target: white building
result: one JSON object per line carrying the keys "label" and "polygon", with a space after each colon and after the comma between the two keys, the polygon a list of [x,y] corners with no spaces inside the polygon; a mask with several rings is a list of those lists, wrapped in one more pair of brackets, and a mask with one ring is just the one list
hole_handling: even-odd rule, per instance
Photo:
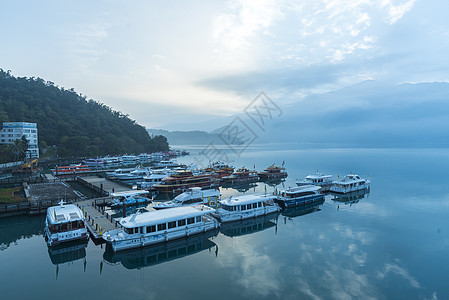
{"label": "white building", "polygon": [[2,130],[0,132],[0,144],[14,144],[14,141],[18,139],[20,140],[24,135],[29,143],[27,154],[27,158],[39,158],[38,138],[37,127],[37,123],[15,122],[4,122]]}

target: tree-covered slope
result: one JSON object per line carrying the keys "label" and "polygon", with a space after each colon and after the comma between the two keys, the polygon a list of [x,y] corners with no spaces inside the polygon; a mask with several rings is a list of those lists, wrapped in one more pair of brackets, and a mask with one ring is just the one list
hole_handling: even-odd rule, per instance
{"label": "tree-covered slope", "polygon": [[0,69],[0,122],[36,122],[38,127],[38,136],[41,147],[51,146],[55,145],[58,150],[58,154],[62,156],[90,156],[126,153],[137,153],[159,151],[168,149],[168,144],[166,138],[162,136],[150,137],[146,130],[121,112],[115,111],[103,104],[76,93],[73,89],[68,90],[57,86],[53,83],[39,78],[14,77],[10,73]]}

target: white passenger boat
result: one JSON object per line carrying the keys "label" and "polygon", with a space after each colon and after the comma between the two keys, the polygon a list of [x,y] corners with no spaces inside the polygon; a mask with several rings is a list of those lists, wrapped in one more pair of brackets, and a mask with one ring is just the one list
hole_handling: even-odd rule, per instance
{"label": "white passenger boat", "polygon": [[353,174],[349,174],[344,177],[344,178],[339,180],[333,181],[333,185],[330,189],[331,192],[344,194],[360,190],[370,189],[370,182],[368,179],[364,179],[357,175]]}
{"label": "white passenger boat", "polygon": [[155,163],[155,167],[160,168],[171,168],[179,166],[177,163],[169,160],[162,160],[162,161]]}
{"label": "white passenger boat", "polygon": [[147,162],[151,161],[152,157],[151,154],[147,153],[142,153],[138,155],[138,161],[141,163]]}
{"label": "white passenger boat", "polygon": [[123,164],[133,164],[137,163],[138,159],[138,157],[134,155],[122,155],[122,158]]}
{"label": "white passenger boat", "polygon": [[87,240],[89,237],[87,229],[84,222],[83,211],[73,204],[65,204],[62,200],[58,206],[52,206],[48,208],[45,223],[45,234],[48,246],[53,246],[65,242],[76,240]]}
{"label": "white passenger boat", "polygon": [[253,217],[261,216],[280,211],[282,209],[273,201],[276,197],[272,195],[260,194],[253,194],[251,195],[245,195],[234,197],[231,196],[230,198],[220,201],[219,200],[220,206],[212,215],[217,218],[222,222],[226,222],[240,220]]}
{"label": "white passenger boat", "polygon": [[105,156],[107,157],[103,157],[103,163],[105,168],[107,168],[120,165],[123,161],[121,157],[113,156]]}
{"label": "white passenger boat", "polygon": [[319,192],[320,188],[319,186],[309,185],[303,185],[305,186],[292,187],[279,193],[276,198],[276,202],[280,205],[285,208],[297,206],[310,204],[324,199],[324,195]]}
{"label": "white passenger boat", "polygon": [[123,168],[117,169],[112,172],[107,172],[106,175],[110,178],[118,180],[137,180],[141,179],[145,176],[149,175],[150,171],[149,169],[145,168],[136,167],[134,168]]}
{"label": "white passenger boat", "polygon": [[153,186],[161,183],[162,179],[174,173],[173,172],[173,171],[169,169],[152,169],[151,171],[150,169],[150,174],[142,178],[142,181],[137,182],[137,186],[141,189],[149,190],[153,189]]}
{"label": "white passenger boat", "polygon": [[220,191],[217,189],[207,189],[203,190],[199,187],[191,187],[187,191],[180,194],[170,201],[163,202],[152,206],[155,209],[163,209],[184,206],[188,205],[207,204],[211,205],[215,204],[220,195]]}
{"label": "white passenger boat", "polygon": [[332,185],[333,179],[332,180],[332,175],[324,175],[319,172],[314,173],[316,174],[306,176],[304,180],[299,181],[295,181],[298,186],[311,185],[319,186],[322,188],[321,191],[328,191]]}
{"label": "white passenger boat", "polygon": [[88,167],[99,168],[103,167],[104,163],[104,160],[101,158],[89,158],[91,159],[87,159],[83,160],[83,164],[87,165]]}
{"label": "white passenger boat", "polygon": [[219,227],[218,221],[210,215],[215,209],[202,205],[198,206],[189,206],[141,213],[137,213],[121,219],[119,222],[122,228],[110,230],[103,233],[102,237],[112,248],[113,252],[160,243],[213,230]]}

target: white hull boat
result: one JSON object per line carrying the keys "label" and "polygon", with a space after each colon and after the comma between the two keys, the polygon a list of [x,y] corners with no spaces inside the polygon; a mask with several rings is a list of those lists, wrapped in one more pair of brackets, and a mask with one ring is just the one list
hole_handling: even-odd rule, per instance
{"label": "white hull boat", "polygon": [[280,211],[282,209],[274,202],[275,196],[271,195],[261,194],[253,194],[251,195],[244,195],[235,197],[231,197],[227,199],[220,201],[220,206],[212,215],[218,219],[222,222],[228,222],[261,216],[269,214]]}
{"label": "white hull boat", "polygon": [[59,206],[53,206],[48,208],[45,223],[46,225],[44,230],[48,246],[54,246],[63,243],[76,240],[88,240],[89,236],[87,229],[84,222],[83,211],[73,204],[64,204],[62,200]]}
{"label": "white hull boat", "polygon": [[121,219],[120,224],[122,228],[106,231],[102,236],[106,243],[109,244],[114,252],[161,243],[213,230],[218,228],[219,224],[217,220],[210,215],[215,210],[206,206],[201,205],[197,206],[179,207],[170,209],[160,210],[142,213],[137,213]]}

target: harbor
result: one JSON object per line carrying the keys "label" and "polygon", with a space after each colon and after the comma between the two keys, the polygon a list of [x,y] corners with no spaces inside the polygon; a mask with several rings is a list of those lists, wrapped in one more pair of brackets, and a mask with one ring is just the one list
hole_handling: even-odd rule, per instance
{"label": "harbor", "polygon": [[[127,287],[135,282],[140,286],[148,286],[159,295],[167,295],[165,281],[172,277],[175,270],[184,270],[196,275],[185,280],[188,285],[197,288],[206,286],[219,291],[224,280],[231,283],[228,290],[221,292],[227,296],[239,297],[233,287],[239,285],[246,274],[242,265],[257,271],[257,279],[264,283],[273,282],[265,274],[273,274],[276,278],[293,286],[301,278],[310,284],[315,283],[320,286],[321,279],[325,278],[330,264],[342,268],[353,268],[358,276],[369,278],[372,285],[379,288],[384,281],[371,274],[372,270],[383,270],[384,265],[393,263],[386,255],[391,251],[382,246],[398,249],[398,259],[402,243],[411,248],[415,239],[425,240],[441,247],[443,242],[436,238],[442,236],[447,228],[439,226],[443,232],[437,233],[429,223],[413,233],[413,240],[409,238],[400,223],[411,214],[416,223],[422,225],[428,210],[432,210],[431,198],[415,200],[406,188],[412,172],[392,172],[390,168],[381,168],[375,163],[378,155],[359,174],[371,174],[371,193],[359,193],[355,196],[336,196],[327,194],[315,203],[284,209],[277,214],[251,218],[221,224],[218,230],[153,245],[114,252],[103,240],[102,233],[122,228],[117,222],[124,217],[121,208],[113,209],[106,204],[113,199],[109,196],[95,196],[90,199],[80,199],[74,203],[83,211],[91,240],[56,248],[47,247],[43,234],[45,214],[0,218],[3,250],[0,255],[0,261],[6,270],[10,271],[26,262],[27,268],[34,265],[42,271],[34,271],[43,278],[38,283],[53,282],[62,290],[75,291],[66,281],[93,288],[93,282],[98,281],[113,283],[110,292],[119,294],[122,289],[130,296],[135,289]],[[346,161],[336,152],[305,152],[301,151],[285,157],[285,167],[289,174],[283,183],[274,187],[258,180],[250,190],[240,192],[237,186],[218,186],[222,200],[255,194],[266,194],[272,196],[293,187],[300,187],[295,183],[321,169],[324,175],[333,174],[334,180],[343,179]],[[396,265],[409,271],[427,292],[439,285],[435,276],[432,284],[426,283],[425,278],[412,270],[416,263],[412,257],[402,256],[403,262]],[[250,151],[242,162],[233,163],[240,165],[259,165],[261,170],[272,164],[273,157],[279,157],[279,152],[273,152],[272,158],[258,159]],[[397,284],[407,284],[403,278],[390,272],[387,279]],[[400,192],[384,179],[397,174]],[[158,199],[140,207],[151,213],[151,206],[164,202]],[[112,192],[112,185],[103,177],[103,191]],[[297,289],[283,288],[283,295],[296,295]],[[136,212],[137,206],[128,206],[128,218]],[[101,181],[96,179],[89,182],[101,191]],[[78,183],[80,188],[86,188],[83,195],[92,196],[86,185]],[[101,296],[97,289],[92,289],[88,296]],[[299,276],[295,270],[315,270]],[[268,298],[255,289],[250,290],[261,298]],[[193,158],[186,157],[180,162],[188,165]],[[10,298],[14,295],[12,288],[8,288],[6,295]],[[402,204],[412,202],[415,208],[408,209]],[[391,155],[390,162],[405,158]],[[409,160],[413,161],[421,156],[409,154]],[[26,250],[32,257],[21,255],[20,249]],[[15,296],[28,294],[14,289]],[[434,164],[432,168],[441,171],[441,167]],[[371,157],[372,153],[366,150],[365,157]],[[422,247],[429,250],[428,243],[423,243]],[[365,252],[368,258],[361,265]],[[348,152],[347,157],[352,157],[355,152]],[[272,265],[281,266],[282,272]],[[275,289],[265,284],[269,291]],[[177,287],[185,292],[187,287]],[[438,192],[432,199],[439,199]],[[403,235],[398,239],[397,230]],[[32,278],[24,273],[24,279]],[[30,281],[31,286],[35,286],[35,281]],[[323,292],[323,297],[330,294]],[[419,253],[428,252],[423,249]]]}

